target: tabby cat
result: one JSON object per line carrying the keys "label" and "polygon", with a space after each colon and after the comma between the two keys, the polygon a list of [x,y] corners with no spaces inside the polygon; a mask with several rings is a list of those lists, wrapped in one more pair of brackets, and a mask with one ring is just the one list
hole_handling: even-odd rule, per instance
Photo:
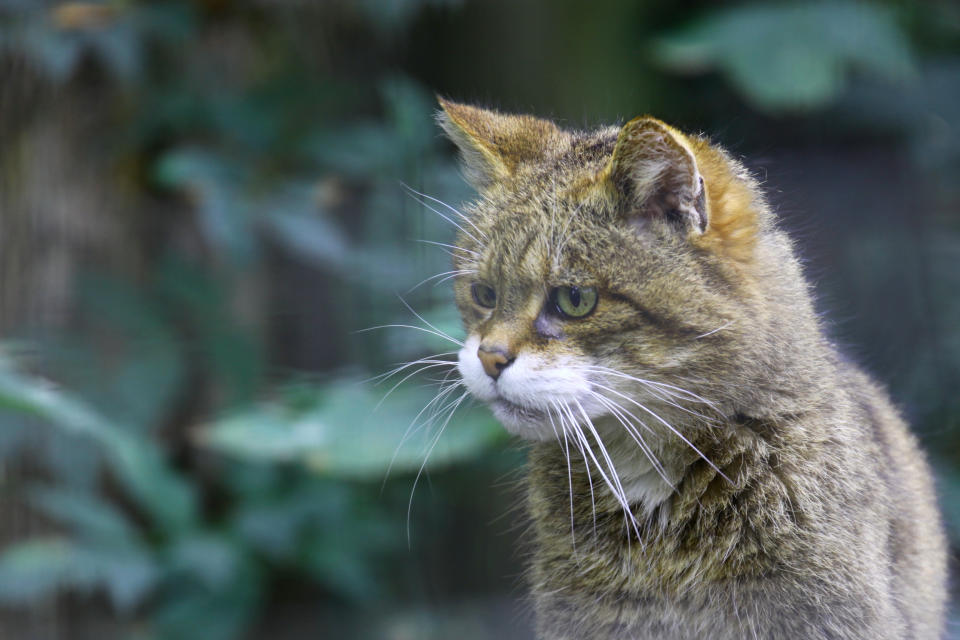
{"label": "tabby cat", "polygon": [[914,440],[882,389],[840,355],[823,333],[790,241],[779,228],[755,180],[723,150],[647,116],[594,132],[566,132],[547,120],[506,114],[442,100],[439,122],[461,151],[466,174],[481,196],[465,208],[454,256],[456,300],[468,335],[457,361],[463,382],[474,397],[488,404],[505,429],[532,443],[527,483],[534,546],[530,571],[539,638],[552,640],[625,639],[935,639],[944,633],[946,551],[930,471]]}

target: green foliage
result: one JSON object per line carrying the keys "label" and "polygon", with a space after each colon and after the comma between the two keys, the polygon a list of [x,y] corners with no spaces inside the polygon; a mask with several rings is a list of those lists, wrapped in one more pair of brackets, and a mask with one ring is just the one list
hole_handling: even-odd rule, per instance
{"label": "green foliage", "polygon": [[764,6],[752,4],[716,9],[657,42],[654,51],[659,61],[669,69],[689,73],[718,69],[726,75],[730,82],[749,102],[766,111],[803,110],[822,107],[836,98],[845,85],[849,71],[861,71],[902,83],[912,78],[915,66],[909,46],[891,11],[877,4],[850,2],[800,2]]}
{"label": "green foliage", "polygon": [[119,427],[92,410],[82,402],[42,382],[20,375],[7,359],[0,359],[0,409],[12,411],[53,424],[72,435],[80,435],[94,440],[102,449],[109,465],[132,499],[136,501],[163,531],[178,531],[191,526],[196,516],[196,498],[194,488],[169,469],[160,450],[144,441],[134,433]]}
{"label": "green foliage", "polygon": [[[324,367],[325,381],[268,368],[269,334],[239,313],[251,279],[270,277],[278,256],[316,274],[325,285],[343,334],[406,313],[396,294],[449,264],[442,251],[398,244],[398,238],[449,239],[449,226],[405,195],[399,181],[449,201],[460,200],[465,189],[449,157],[438,152],[431,95],[406,77],[386,73],[369,88],[382,105],[380,114],[354,115],[358,101],[332,77],[314,79],[292,48],[259,36],[262,27],[284,39],[283,26],[250,20],[239,10],[224,19],[246,46],[253,66],[226,78],[203,44],[207,19],[192,2],[0,8],[0,48],[22,55],[54,84],[66,84],[91,61],[125,92],[119,128],[111,134],[110,147],[144,166],[144,190],[188,208],[203,254],[173,243],[162,245],[140,275],[93,269],[77,275],[79,324],[60,335],[32,330],[0,360],[0,458],[31,452],[50,478],[20,493],[31,507],[57,526],[60,533],[17,542],[0,553],[0,603],[22,606],[63,592],[106,593],[117,615],[137,624],[143,637],[216,640],[240,637],[268,604],[272,585],[286,575],[313,584],[333,600],[360,605],[402,594],[389,570],[396,561],[410,489],[429,452],[427,471],[480,456],[503,438],[486,413],[464,411],[437,441],[418,415],[434,396],[410,381],[373,410],[392,385],[359,382],[366,371],[383,372],[392,358],[410,360],[448,348],[432,335],[412,330],[407,340],[376,332],[343,343],[347,353]],[[403,27],[422,3],[412,0],[385,14],[375,2],[360,10],[376,16],[380,33]],[[419,308],[433,307],[441,290],[425,285],[411,295]],[[203,427],[183,423],[177,407],[199,402]],[[61,386],[23,372],[27,364],[55,376]],[[458,322],[448,314],[431,318],[453,333]],[[363,217],[343,215],[342,207],[363,207]],[[215,475],[194,460],[201,457],[217,467]]]}
{"label": "green foliage", "polygon": [[[469,475],[453,482],[452,468],[506,472],[521,456],[489,456],[506,438],[485,410],[464,405],[445,423],[458,389],[431,406],[443,368],[402,381],[410,369],[378,383],[364,378],[456,347],[435,333],[394,327],[357,332],[376,325],[425,324],[405,308],[397,293],[443,334],[462,337],[448,284],[424,278],[449,270],[449,255],[414,239],[449,242],[453,229],[416,191],[455,204],[471,196],[433,122],[433,89],[508,107],[518,96],[551,96],[574,107],[569,125],[578,126],[586,90],[597,105],[641,98],[623,117],[657,105],[663,115],[745,122],[768,150],[784,132],[724,98],[734,93],[763,114],[819,114],[813,125],[904,136],[917,164],[936,177],[943,212],[953,211],[958,150],[956,25],[939,3],[928,11],[874,2],[748,3],[710,9],[691,20],[676,2],[619,3],[587,8],[545,3],[517,14],[515,42],[479,29],[509,65],[457,59],[450,23],[484,13],[457,0],[366,0],[354,3],[89,2],[39,3],[0,0],[0,53],[22,61],[60,96],[82,89],[94,95],[110,126],[76,136],[119,175],[107,189],[134,194],[128,222],[137,230],[136,269],[86,265],[74,276],[76,315],[56,329],[29,327],[4,339],[0,368],[0,464],[28,456],[38,473],[8,488],[55,527],[55,532],[14,543],[0,553],[0,603],[23,607],[65,592],[106,595],[117,616],[144,639],[228,640],[242,637],[288,588],[343,616],[345,611],[408,606],[417,582],[406,574],[413,561],[402,532],[412,500],[431,501],[435,528],[459,526],[446,563],[440,546],[424,543],[438,564],[420,590],[431,595],[461,578],[462,534],[486,522],[446,523],[465,495],[486,494]],[[951,530],[958,535],[956,366],[956,237],[946,233],[915,261],[930,270],[929,289],[908,299],[946,338],[921,344],[899,370],[897,393],[941,447],[938,468]],[[862,291],[881,297],[909,260],[900,237],[882,240],[867,232],[838,266]],[[472,611],[449,616],[403,612],[387,620],[364,620],[372,637],[492,637],[488,616]],[[560,84],[545,25],[575,29],[554,36],[571,60]],[[675,85],[673,76],[713,71],[716,77]],[[660,70],[642,67],[637,42],[657,60]],[[396,70],[403,51],[420,66],[407,73]],[[449,86],[424,87],[413,79],[445,76]],[[553,115],[554,105],[513,105]],[[496,8],[487,26],[509,24]],[[885,337],[866,330],[878,353]]]}
{"label": "green foliage", "polygon": [[[425,451],[430,452],[426,462],[433,468],[470,458],[503,438],[503,430],[492,422],[486,412],[466,410],[457,413],[455,426],[440,437],[439,430],[448,424],[442,401],[422,415],[421,409],[429,407],[437,392],[435,388],[404,387],[376,393],[364,382],[341,380],[331,384],[311,389],[308,396],[302,388],[294,390],[292,402],[267,404],[226,418],[210,426],[201,436],[207,446],[238,458],[265,461],[299,461],[317,472],[338,477],[379,481],[384,479],[386,468],[395,473],[417,473],[425,461]],[[372,407],[368,415],[357,415],[356,407]],[[462,391],[446,398],[452,404],[462,395]]]}

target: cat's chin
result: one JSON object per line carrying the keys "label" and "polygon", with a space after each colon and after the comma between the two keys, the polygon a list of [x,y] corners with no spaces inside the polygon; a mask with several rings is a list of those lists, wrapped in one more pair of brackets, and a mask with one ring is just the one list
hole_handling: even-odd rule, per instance
{"label": "cat's chin", "polygon": [[554,439],[557,437],[555,430],[551,425],[549,418],[544,412],[515,404],[501,398],[488,402],[494,415],[507,431],[522,438],[529,440],[542,441]]}

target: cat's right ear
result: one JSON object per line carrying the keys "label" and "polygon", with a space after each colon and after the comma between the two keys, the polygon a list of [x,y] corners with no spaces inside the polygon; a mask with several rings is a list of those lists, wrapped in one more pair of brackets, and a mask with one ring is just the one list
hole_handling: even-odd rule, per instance
{"label": "cat's right ear", "polygon": [[627,209],[637,222],[652,218],[663,218],[697,235],[702,234],[707,230],[709,215],[705,186],[694,154],[683,134],[652,117],[638,117],[625,124],[620,131],[611,160],[602,175],[607,184],[628,201]]}
{"label": "cat's right ear", "polygon": [[509,182],[523,163],[534,163],[542,159],[545,149],[550,148],[552,141],[560,134],[560,130],[551,122],[526,115],[507,115],[494,111],[453,102],[438,96],[438,101],[442,109],[437,115],[438,122],[460,151],[467,180],[482,192],[497,183]]}

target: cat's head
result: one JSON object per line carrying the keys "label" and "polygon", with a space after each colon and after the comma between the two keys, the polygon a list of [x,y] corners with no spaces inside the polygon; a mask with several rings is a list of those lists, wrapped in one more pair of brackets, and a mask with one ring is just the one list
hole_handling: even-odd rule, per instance
{"label": "cat's head", "polygon": [[489,405],[507,429],[530,440],[556,438],[563,423],[610,422],[662,431],[680,411],[703,416],[712,402],[736,404],[736,393],[720,390],[737,384],[760,357],[754,343],[761,338],[758,296],[763,276],[757,240],[768,225],[763,199],[744,170],[721,151],[647,116],[593,132],[566,132],[550,122],[528,116],[514,116],[441,100],[440,124],[461,150],[466,175],[481,196],[465,209],[455,253],[455,296],[468,336],[459,356],[459,370],[470,393]]}

